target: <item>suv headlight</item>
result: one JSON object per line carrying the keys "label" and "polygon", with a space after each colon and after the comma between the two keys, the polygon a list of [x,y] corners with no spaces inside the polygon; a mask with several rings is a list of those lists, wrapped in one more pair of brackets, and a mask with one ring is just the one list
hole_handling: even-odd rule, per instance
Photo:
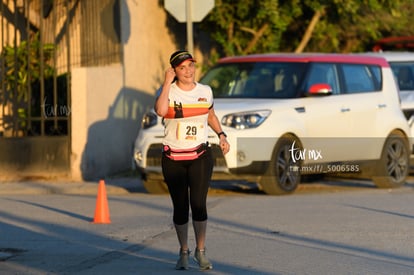
{"label": "suv headlight", "polygon": [[242,129],[255,128],[262,124],[271,113],[271,111],[269,110],[260,110],[256,111],[252,111],[236,113],[226,115],[222,118],[221,123],[226,126],[242,130]]}
{"label": "suv headlight", "polygon": [[151,127],[157,124],[157,119],[158,119],[156,114],[152,112],[149,112],[145,113],[142,119],[141,126],[142,129],[146,129]]}

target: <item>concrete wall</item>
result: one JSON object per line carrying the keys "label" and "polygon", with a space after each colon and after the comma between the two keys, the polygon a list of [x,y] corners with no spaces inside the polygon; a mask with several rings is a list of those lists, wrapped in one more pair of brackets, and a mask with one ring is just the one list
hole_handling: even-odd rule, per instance
{"label": "concrete wall", "polygon": [[178,49],[176,36],[169,31],[167,13],[157,0],[126,0],[121,2],[122,33],[121,38],[123,45],[123,64],[105,67],[91,68],[73,68],[72,75],[72,156],[71,172],[73,180],[93,180],[106,177],[131,168],[132,161],[132,151],[134,142],[140,127],[140,123],[143,114],[153,106],[155,90],[162,84],[165,70],[169,67],[169,56]]}
{"label": "concrete wall", "polygon": [[[109,142],[115,129],[111,129],[112,123],[110,108],[115,100],[117,93],[122,87],[122,68],[119,64],[118,66],[93,68],[76,68],[72,70],[72,162],[71,166],[73,179],[91,179],[104,176],[106,172],[111,170],[111,165],[109,153],[104,146],[110,146]],[[111,147],[117,145],[114,142]]]}

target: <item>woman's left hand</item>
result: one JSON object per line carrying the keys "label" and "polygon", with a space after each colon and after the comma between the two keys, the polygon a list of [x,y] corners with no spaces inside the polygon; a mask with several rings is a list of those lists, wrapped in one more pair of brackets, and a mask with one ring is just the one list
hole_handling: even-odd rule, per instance
{"label": "woman's left hand", "polygon": [[222,136],[220,138],[220,147],[224,155],[228,153],[230,149],[230,145],[227,140],[226,137]]}

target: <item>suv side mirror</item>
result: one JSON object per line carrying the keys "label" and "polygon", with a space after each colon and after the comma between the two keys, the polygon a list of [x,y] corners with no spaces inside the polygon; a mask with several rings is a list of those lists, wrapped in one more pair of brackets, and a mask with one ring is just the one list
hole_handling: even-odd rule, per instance
{"label": "suv side mirror", "polygon": [[323,83],[318,83],[310,86],[310,87],[306,93],[307,96],[327,96],[332,94],[332,88],[329,84]]}

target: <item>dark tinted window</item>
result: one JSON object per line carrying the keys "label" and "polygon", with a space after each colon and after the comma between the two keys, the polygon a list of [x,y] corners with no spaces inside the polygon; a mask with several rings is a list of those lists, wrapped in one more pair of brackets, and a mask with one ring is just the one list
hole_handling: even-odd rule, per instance
{"label": "dark tinted window", "polygon": [[414,62],[390,62],[391,67],[393,71],[395,78],[401,91],[414,91]]}
{"label": "dark tinted window", "polygon": [[332,90],[332,94],[340,94],[340,89],[339,78],[337,70],[337,66],[335,64],[327,63],[312,63],[309,69],[305,83],[305,90],[307,91],[313,85],[322,83],[331,85]]}
{"label": "dark tinted window", "polygon": [[382,84],[382,76],[380,66],[357,64],[343,64],[342,67],[343,75],[344,77],[345,93],[358,93],[378,91],[381,90]]}
{"label": "dark tinted window", "polygon": [[298,94],[298,85],[306,66],[306,63],[293,63],[260,62],[256,63],[242,63],[220,64],[208,71],[199,82],[209,85],[213,90],[215,98],[295,98]]}

